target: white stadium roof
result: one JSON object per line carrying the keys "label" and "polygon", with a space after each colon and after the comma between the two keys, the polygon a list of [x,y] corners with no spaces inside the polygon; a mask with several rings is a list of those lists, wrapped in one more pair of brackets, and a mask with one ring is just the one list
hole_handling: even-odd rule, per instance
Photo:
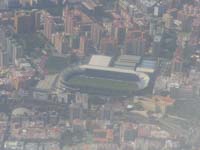
{"label": "white stadium roof", "polygon": [[98,55],[93,55],[90,60],[89,65],[95,66],[108,67],[110,64],[112,58],[108,56]]}
{"label": "white stadium roof", "polygon": [[51,90],[55,82],[57,77],[58,77],[57,73],[56,75],[50,75],[46,76],[44,80],[39,81],[39,82],[36,87],[36,89],[43,90],[49,90],[47,91]]}

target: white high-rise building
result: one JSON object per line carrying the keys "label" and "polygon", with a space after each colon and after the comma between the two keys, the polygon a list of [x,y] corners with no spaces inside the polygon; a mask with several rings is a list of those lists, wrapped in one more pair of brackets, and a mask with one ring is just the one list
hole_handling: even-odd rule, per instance
{"label": "white high-rise building", "polygon": [[8,57],[8,53],[6,51],[0,50],[0,67],[3,68],[8,66],[9,64]]}
{"label": "white high-rise building", "polygon": [[9,0],[0,0],[0,10],[6,9],[7,7],[6,3],[7,4],[6,2]]}

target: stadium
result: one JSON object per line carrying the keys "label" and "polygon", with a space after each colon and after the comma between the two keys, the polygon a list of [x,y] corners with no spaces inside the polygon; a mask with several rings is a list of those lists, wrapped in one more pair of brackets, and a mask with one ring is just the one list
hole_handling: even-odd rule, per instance
{"label": "stadium", "polygon": [[78,90],[85,93],[94,94],[108,95],[117,96],[123,96],[132,95],[136,92],[144,89],[148,86],[150,79],[148,75],[144,73],[135,71],[132,69],[115,67],[112,65],[112,58],[107,56],[95,55],[91,57],[89,64],[68,68],[63,72],[62,79],[62,84],[63,84],[65,88],[69,89]]}

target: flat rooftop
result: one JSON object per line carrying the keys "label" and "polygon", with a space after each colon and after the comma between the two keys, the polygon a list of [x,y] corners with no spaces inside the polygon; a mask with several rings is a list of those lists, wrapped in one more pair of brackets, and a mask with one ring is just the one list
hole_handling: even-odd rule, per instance
{"label": "flat rooftop", "polygon": [[98,6],[103,6],[101,5],[96,3],[92,0],[83,0],[82,2],[82,6],[83,4],[87,9],[92,10],[93,10]]}
{"label": "flat rooftop", "polygon": [[94,66],[108,67],[109,66],[112,59],[112,58],[108,56],[98,55],[93,55],[90,60],[89,65]]}
{"label": "flat rooftop", "polygon": [[133,70],[127,70],[118,68],[110,67],[97,66],[87,65],[84,65],[80,66],[80,68],[85,69],[97,70],[104,71],[117,72],[122,73],[135,74],[137,73]]}
{"label": "flat rooftop", "polygon": [[117,60],[114,64],[114,65],[116,68],[129,69],[134,70],[134,69],[139,62],[141,61],[141,57],[140,56],[130,55],[123,55],[119,56]]}
{"label": "flat rooftop", "polygon": [[58,75],[50,75],[46,76],[44,80],[39,81],[39,82],[36,87],[36,89],[40,90],[44,90],[48,91],[52,90],[53,86],[55,83]]}

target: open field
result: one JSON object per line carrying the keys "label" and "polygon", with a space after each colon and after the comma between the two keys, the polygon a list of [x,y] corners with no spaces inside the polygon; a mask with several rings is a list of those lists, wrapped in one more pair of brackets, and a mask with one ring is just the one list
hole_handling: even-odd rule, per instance
{"label": "open field", "polygon": [[77,76],[68,80],[68,84],[76,87],[82,87],[82,88],[86,87],[98,89],[105,89],[115,91],[131,91],[129,92],[135,91],[139,88],[138,87],[136,83],[132,83],[124,81],[112,80],[108,79],[98,78],[82,76]]}
{"label": "open field", "polygon": [[175,115],[180,117],[185,118],[191,121],[199,121],[200,119],[200,112],[199,114],[200,103],[199,99],[191,99],[189,100],[177,100],[174,105],[169,107],[167,111],[169,115],[170,114]]}
{"label": "open field", "polygon": [[61,71],[67,67],[69,63],[69,59],[64,57],[54,56],[49,56],[49,57],[46,62],[45,65],[46,70],[47,68],[48,73],[52,74],[61,72]]}

